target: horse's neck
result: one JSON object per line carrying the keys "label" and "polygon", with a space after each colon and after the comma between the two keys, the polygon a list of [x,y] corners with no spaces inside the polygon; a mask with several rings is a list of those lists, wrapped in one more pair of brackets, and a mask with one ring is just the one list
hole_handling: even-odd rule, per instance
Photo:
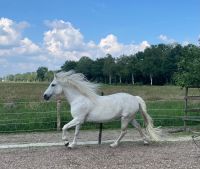
{"label": "horse's neck", "polygon": [[68,88],[63,89],[65,96],[67,99],[69,103],[71,103],[77,98],[81,96],[81,93],[77,90],[72,87],[68,87]]}

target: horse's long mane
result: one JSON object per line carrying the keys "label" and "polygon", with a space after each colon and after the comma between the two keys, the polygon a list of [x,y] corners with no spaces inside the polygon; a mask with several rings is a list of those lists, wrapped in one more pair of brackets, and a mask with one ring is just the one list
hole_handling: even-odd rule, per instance
{"label": "horse's long mane", "polygon": [[56,80],[61,83],[60,84],[64,86],[68,86],[68,85],[76,89],[82,94],[87,97],[93,100],[95,100],[97,95],[97,90],[99,87],[100,86],[96,84],[88,81],[85,76],[81,73],[75,73],[75,71],[71,70],[72,71],[65,72],[63,71],[56,74]]}

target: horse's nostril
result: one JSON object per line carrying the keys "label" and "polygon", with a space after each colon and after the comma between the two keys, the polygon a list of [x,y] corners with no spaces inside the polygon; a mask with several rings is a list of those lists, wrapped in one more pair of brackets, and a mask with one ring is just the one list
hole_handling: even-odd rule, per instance
{"label": "horse's nostril", "polygon": [[43,96],[45,100],[48,100],[49,98],[47,94],[46,94]]}

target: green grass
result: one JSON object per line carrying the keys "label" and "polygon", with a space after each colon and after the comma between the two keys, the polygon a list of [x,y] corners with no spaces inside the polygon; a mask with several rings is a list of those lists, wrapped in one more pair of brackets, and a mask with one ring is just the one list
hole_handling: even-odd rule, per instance
{"label": "green grass", "polygon": [[30,102],[37,101],[41,101],[43,100],[42,96],[45,90],[48,86],[48,84],[46,83],[0,83],[0,102],[27,102],[32,101]]}
{"label": "green grass", "polygon": [[[48,86],[48,83],[0,83],[0,132],[32,131],[56,130],[56,103],[54,98],[49,102],[45,102],[42,97],[43,93]],[[132,94],[141,96],[145,100],[147,104],[148,112],[153,118],[156,126],[183,126],[183,122],[181,117],[184,116],[184,103],[183,99],[184,95],[184,90],[182,90],[178,87],[174,86],[134,86],[128,85],[118,86],[103,85],[100,91],[103,91],[105,96],[106,95],[119,92],[124,92]],[[71,117],[69,110],[70,109],[68,104],[64,98],[61,105],[61,126],[70,121]],[[116,128],[120,127],[120,122],[118,121],[108,123],[104,124],[104,128]],[[83,129],[93,129],[98,127],[99,124],[87,123],[83,125]],[[192,102],[191,107],[200,107],[199,102]],[[199,90],[192,89],[190,94],[193,95],[198,94]],[[142,123],[141,115],[138,114],[136,118]],[[196,113],[191,113],[191,115],[199,115]],[[190,124],[195,124],[194,122]]]}

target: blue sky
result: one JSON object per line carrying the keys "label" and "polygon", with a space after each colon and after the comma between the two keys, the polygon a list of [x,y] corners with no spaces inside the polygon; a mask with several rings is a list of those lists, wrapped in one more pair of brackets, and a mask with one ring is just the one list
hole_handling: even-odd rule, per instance
{"label": "blue sky", "polygon": [[0,76],[19,73],[35,71],[40,66],[46,66],[50,69],[58,69],[67,59],[72,60],[78,60],[83,55],[87,55],[93,59],[105,56],[106,53],[111,53],[115,58],[122,54],[129,54],[144,50],[147,47],[152,44],[165,43],[167,44],[177,42],[184,45],[190,43],[197,44],[200,36],[200,0],[123,0],[58,0],[0,0],[0,4],[1,8],[0,13]]}

